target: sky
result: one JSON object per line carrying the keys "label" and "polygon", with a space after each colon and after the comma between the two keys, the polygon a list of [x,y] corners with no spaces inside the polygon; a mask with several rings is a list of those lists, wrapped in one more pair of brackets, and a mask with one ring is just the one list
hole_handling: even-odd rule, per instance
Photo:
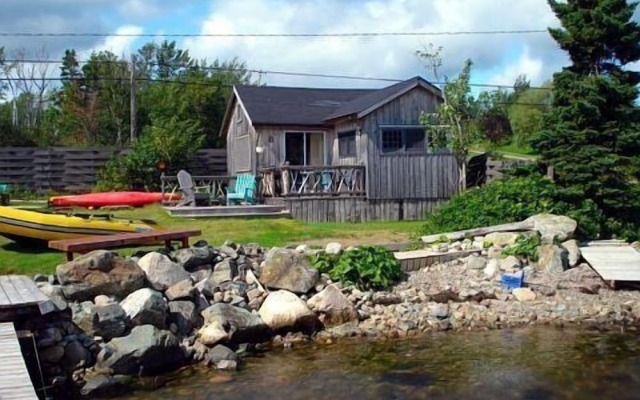
{"label": "sky", "polygon": [[[542,30],[560,25],[544,0],[180,0],[3,0],[0,27],[1,32],[49,32],[150,34],[154,37],[0,37],[0,46],[5,46],[8,59],[16,49],[23,49],[27,54],[44,53],[51,59],[59,59],[66,48],[75,48],[82,57],[87,57],[92,51],[109,50],[117,54],[131,54],[148,41],[175,40],[195,58],[222,61],[236,58],[247,63],[248,68],[263,71],[280,71],[397,79],[406,79],[419,75],[433,81],[456,75],[467,58],[474,62],[472,81],[478,83],[511,85],[518,75],[525,74],[534,85],[542,84],[567,63],[567,57],[547,33],[498,35],[457,35],[389,37],[275,38],[253,37],[236,38],[204,37],[174,38],[162,36],[173,33],[218,34],[268,34],[382,32],[434,32],[520,30]],[[285,76],[265,72],[252,76],[267,85],[319,87],[379,87],[389,84],[384,82]],[[415,52],[429,46],[442,47],[443,64],[437,78]]]}

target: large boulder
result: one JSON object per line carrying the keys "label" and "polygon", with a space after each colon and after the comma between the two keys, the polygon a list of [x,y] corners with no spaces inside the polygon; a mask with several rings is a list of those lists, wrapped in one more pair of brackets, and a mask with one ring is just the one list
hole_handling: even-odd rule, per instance
{"label": "large boulder", "polygon": [[95,309],[95,315],[93,323],[95,334],[101,336],[107,341],[120,336],[125,332],[129,324],[129,320],[126,313],[119,303],[112,303],[102,306],[97,306]]}
{"label": "large boulder", "polygon": [[312,297],[307,303],[313,311],[320,314],[319,319],[326,326],[334,326],[358,319],[358,314],[356,309],[352,302],[345,296],[335,284],[331,284],[319,293]]}
{"label": "large boulder", "polygon": [[128,336],[113,339],[103,347],[98,356],[98,367],[112,370],[114,374],[140,375],[145,374],[153,374],[178,367],[184,360],[184,356],[178,340],[170,331],[160,330],[151,325],[135,326]]}
{"label": "large boulder", "polygon": [[554,239],[561,241],[565,241],[572,238],[577,227],[577,222],[569,217],[550,214],[539,214],[531,217],[524,221],[533,224],[533,229],[538,232],[541,236],[543,243],[553,243]]}
{"label": "large boulder", "polygon": [[217,303],[204,310],[201,314],[204,319],[204,327],[198,332],[199,341],[208,346],[214,345],[221,341],[231,341],[239,343],[246,342],[260,342],[269,338],[271,333],[268,327],[260,317],[259,315],[251,313],[245,309],[222,303]]}
{"label": "large boulder", "polygon": [[494,232],[489,234],[484,237],[484,242],[488,242],[495,246],[503,247],[510,246],[514,245],[520,233],[508,232]]}
{"label": "large boulder", "polygon": [[134,325],[152,325],[162,330],[166,326],[167,312],[167,302],[161,293],[148,288],[143,288],[127,296],[120,304],[128,317]]}
{"label": "large boulder", "polygon": [[197,291],[192,282],[190,278],[179,282],[171,286],[165,291],[165,295],[169,301],[178,300],[186,300],[193,299],[195,296]]}
{"label": "large boulder", "polygon": [[60,284],[65,297],[69,300],[78,301],[88,301],[100,294],[111,296],[121,299],[144,286],[145,280],[145,274],[134,261],[123,258],[112,252],[103,250],[97,250],[81,256],[75,260],[56,266],[56,276]]}
{"label": "large boulder", "polygon": [[568,251],[568,264],[570,268],[577,266],[581,258],[581,252],[579,248],[578,242],[574,239],[563,242],[561,246]]}
{"label": "large boulder", "polygon": [[569,265],[569,254],[566,249],[552,244],[542,244],[538,249],[538,258],[537,269],[542,272],[553,273],[561,273],[568,269]]}
{"label": "large boulder", "polygon": [[306,293],[315,286],[320,276],[318,271],[312,268],[309,261],[305,255],[292,251],[275,248],[270,250],[267,254],[262,272],[260,276],[261,283],[270,288],[287,290],[291,292],[303,294]]}
{"label": "large boulder", "polygon": [[270,293],[262,304],[259,310],[259,314],[262,319],[271,329],[276,330],[290,328],[313,329],[317,320],[316,316],[307,305],[306,302],[301,299],[293,293],[285,290],[281,290]]}
{"label": "large boulder", "polygon": [[237,275],[237,263],[233,259],[229,258],[217,263],[214,267],[213,272],[210,279],[217,285],[230,281]]}
{"label": "large boulder", "polygon": [[143,271],[149,284],[156,290],[162,291],[179,282],[190,278],[189,273],[179,264],[175,263],[167,256],[156,252],[152,252],[147,254],[138,261],[138,264]]}
{"label": "large boulder", "polygon": [[200,266],[212,264],[218,254],[214,250],[207,246],[201,247],[192,247],[179,249],[172,252],[171,256],[188,271],[192,271]]}
{"label": "large boulder", "polygon": [[600,290],[607,286],[602,279],[588,264],[581,264],[581,265],[558,274],[536,274],[526,280],[527,285],[536,288],[541,288],[547,290],[563,289],[566,290],[573,290],[588,294],[598,294]]}
{"label": "large boulder", "polygon": [[171,322],[176,324],[179,333],[183,335],[189,335],[193,330],[202,326],[202,318],[199,314],[196,305],[190,301],[172,301],[168,303],[169,311],[169,318]]}

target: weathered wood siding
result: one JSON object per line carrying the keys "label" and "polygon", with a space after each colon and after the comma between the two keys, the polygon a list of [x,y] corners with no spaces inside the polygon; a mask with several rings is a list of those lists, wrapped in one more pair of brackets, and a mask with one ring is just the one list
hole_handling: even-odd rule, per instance
{"label": "weathered wood siding", "polygon": [[418,87],[379,108],[361,120],[362,136],[367,145],[363,152],[366,158],[367,176],[367,194],[370,199],[447,199],[456,192],[457,176],[457,170],[454,158],[449,154],[383,154],[381,148],[381,126],[406,125],[416,126],[420,124],[419,118],[422,112],[430,112],[436,109],[438,102],[436,97],[425,89]]}
{"label": "weathered wood siding", "polygon": [[[363,164],[364,162],[363,152],[361,150],[361,136],[359,133],[359,125],[357,121],[353,120],[345,120],[336,121],[335,128],[328,137],[328,139],[331,151],[330,153],[331,157],[331,165],[352,165]],[[340,157],[339,150],[338,133],[347,132],[350,131],[356,131],[356,157]]]}
{"label": "weathered wood siding", "polygon": [[380,200],[355,197],[316,197],[314,198],[285,198],[285,203],[293,218],[307,222],[315,223],[330,222],[349,222],[358,223],[370,221],[387,221],[418,220],[422,219],[446,200],[417,199],[413,200]]}
{"label": "weathered wood siding", "polygon": [[254,164],[255,144],[255,133],[250,120],[243,107],[235,100],[233,107],[233,113],[229,125],[227,137],[227,154],[228,170],[230,174],[235,175],[241,173],[253,172]]}
{"label": "weathered wood siding", "polygon": [[[98,173],[114,155],[127,152],[127,149],[87,148],[17,148],[0,148],[0,183],[5,183],[31,190],[42,191],[82,192],[89,191],[96,182]],[[188,169],[194,175],[227,175],[226,149],[202,149],[197,152],[195,157],[189,161]]]}
{"label": "weathered wood siding", "polygon": [[333,131],[320,128],[316,128],[289,126],[262,126],[260,125],[255,127],[256,142],[256,146],[262,146],[264,151],[261,155],[257,156],[257,161],[258,169],[263,168],[271,168],[281,166],[285,161],[284,143],[285,139],[285,132],[303,132],[320,133],[325,132],[326,137],[324,153],[327,155],[327,164],[333,165],[332,156],[333,137],[335,137]]}

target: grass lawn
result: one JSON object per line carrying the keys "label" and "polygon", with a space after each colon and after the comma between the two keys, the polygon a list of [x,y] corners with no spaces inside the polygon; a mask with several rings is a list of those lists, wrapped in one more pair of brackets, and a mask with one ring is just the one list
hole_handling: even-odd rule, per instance
{"label": "grass lawn", "polygon": [[491,146],[487,143],[484,143],[473,146],[471,151],[477,153],[483,153],[489,151],[510,158],[514,158],[529,159],[534,160],[537,156],[533,150],[527,146],[523,147],[519,147],[513,144],[508,144],[497,146]]}
{"label": "grass lawn", "polygon": [[[408,241],[413,233],[417,231],[422,222],[418,221],[406,222],[375,222],[359,224],[308,224],[290,219],[257,218],[253,219],[199,219],[171,218],[158,206],[151,206],[140,209],[119,211],[113,214],[134,219],[153,219],[162,227],[175,229],[179,228],[200,229],[203,233],[201,237],[192,240],[204,239],[214,246],[222,244],[226,240],[232,240],[238,243],[258,243],[264,246],[282,246],[290,244],[307,243],[311,245],[322,245],[331,241],[339,241],[347,245],[359,243],[364,244],[379,244]],[[57,265],[65,261],[64,253],[43,249],[23,248],[0,236],[0,274],[13,273],[31,275],[37,273],[51,274]],[[120,254],[128,255],[138,249],[119,249]]]}

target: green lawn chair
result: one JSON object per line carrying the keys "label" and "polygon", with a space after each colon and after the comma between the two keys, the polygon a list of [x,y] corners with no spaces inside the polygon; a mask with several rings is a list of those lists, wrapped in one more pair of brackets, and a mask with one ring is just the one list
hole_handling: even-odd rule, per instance
{"label": "green lawn chair", "polygon": [[256,199],[255,194],[256,180],[255,176],[251,174],[242,174],[237,176],[234,191],[228,191],[226,197],[227,201],[227,205],[231,205],[235,203],[243,203],[256,204]]}
{"label": "green lawn chair", "polygon": [[7,184],[0,183],[0,205],[3,206],[8,206],[10,202],[10,193],[9,195],[10,190],[10,186],[11,185]]}

